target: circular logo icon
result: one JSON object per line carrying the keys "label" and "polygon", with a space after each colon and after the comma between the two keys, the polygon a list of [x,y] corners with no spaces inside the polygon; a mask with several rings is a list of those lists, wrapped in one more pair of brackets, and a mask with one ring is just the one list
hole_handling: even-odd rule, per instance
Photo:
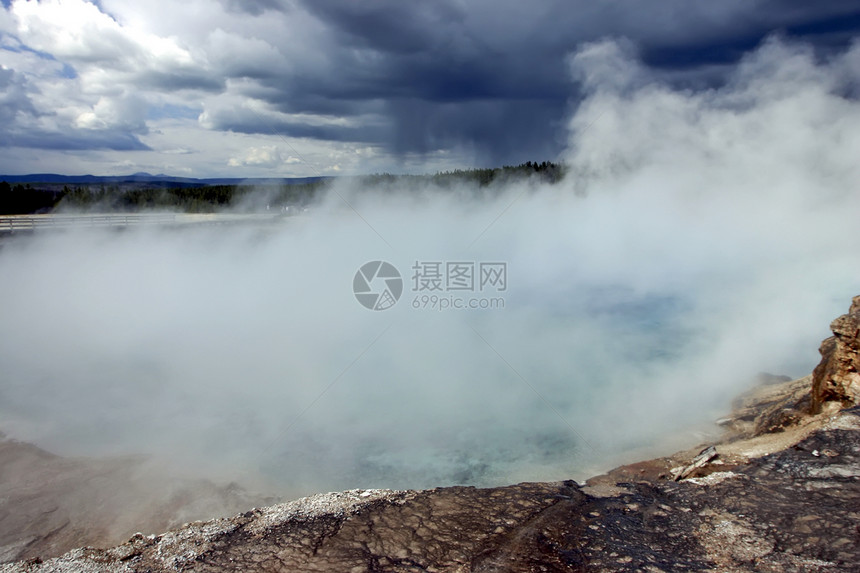
{"label": "circular logo icon", "polygon": [[401,296],[403,288],[403,283],[400,273],[392,264],[384,261],[370,261],[361,266],[355,275],[353,283],[353,291],[358,302],[370,310],[385,310],[394,306]]}

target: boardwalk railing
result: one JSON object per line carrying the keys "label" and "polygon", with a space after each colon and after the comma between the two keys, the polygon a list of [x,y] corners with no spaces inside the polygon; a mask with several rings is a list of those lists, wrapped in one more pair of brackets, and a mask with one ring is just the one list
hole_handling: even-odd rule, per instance
{"label": "boardwalk railing", "polygon": [[215,214],[182,214],[94,214],[72,215],[18,215],[0,216],[0,233],[46,229],[101,227],[156,226],[217,225],[234,224],[278,224],[287,219],[297,219],[302,217],[277,215],[221,213]]}
{"label": "boardwalk railing", "polygon": [[22,215],[0,216],[0,232],[6,232],[22,230],[32,230],[46,228],[94,227],[121,227],[135,225],[156,225],[171,224],[176,222],[176,216],[171,214],[148,215],[130,214],[106,214],[102,215]]}

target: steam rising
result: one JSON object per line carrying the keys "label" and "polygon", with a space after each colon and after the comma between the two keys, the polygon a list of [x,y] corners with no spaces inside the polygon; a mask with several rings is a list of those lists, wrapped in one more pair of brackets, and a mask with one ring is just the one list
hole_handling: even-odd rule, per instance
{"label": "steam rising", "polygon": [[[421,487],[454,483],[490,484],[564,478],[725,411],[729,400],[761,370],[801,377],[817,362],[817,345],[860,284],[860,163],[860,106],[854,97],[860,77],[860,47],[822,63],[805,47],[772,40],[742,62],[724,87],[702,92],[677,90],[651,76],[626,47],[609,41],[587,46],[570,59],[575,77],[589,93],[570,121],[569,177],[555,186],[523,181],[481,193],[475,189],[442,190],[431,188],[363,189],[344,181],[305,217],[291,218],[275,229],[219,228],[42,234],[6,245],[0,254],[0,429],[68,455],[147,452],[223,477],[261,476],[292,493],[353,487]],[[411,268],[416,261],[506,261],[509,285],[503,310],[435,311],[412,309]],[[405,293],[394,309],[368,312],[352,297],[352,277],[363,262],[382,259],[393,263],[404,276]]]}

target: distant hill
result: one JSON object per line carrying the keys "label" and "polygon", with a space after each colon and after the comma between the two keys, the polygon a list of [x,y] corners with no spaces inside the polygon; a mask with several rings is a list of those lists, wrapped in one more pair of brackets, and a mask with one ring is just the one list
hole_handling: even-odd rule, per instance
{"label": "distant hill", "polygon": [[[137,212],[142,210],[171,209],[186,212],[213,212],[243,203],[243,208],[284,208],[292,206],[308,206],[320,191],[336,178],[328,176],[285,178],[191,178],[139,172],[121,176],[66,175],[47,173],[20,175],[0,175],[0,215],[42,213],[52,213],[55,209],[96,210],[102,212]],[[566,170],[563,164],[529,161],[521,165],[449,171],[422,175],[397,175],[386,173],[364,176],[345,176],[360,188],[407,192],[430,184],[440,191],[495,186],[496,190],[502,189],[507,182],[528,178],[551,184],[562,180]]]}

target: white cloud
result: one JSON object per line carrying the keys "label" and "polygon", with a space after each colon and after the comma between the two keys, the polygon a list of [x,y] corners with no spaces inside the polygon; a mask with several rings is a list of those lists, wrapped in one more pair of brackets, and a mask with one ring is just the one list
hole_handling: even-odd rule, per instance
{"label": "white cloud", "polygon": [[189,52],[178,44],[175,39],[162,37],[122,26],[92,3],[85,0],[15,0],[10,9],[19,22],[18,33],[22,40],[32,47],[51,54],[60,59],[82,64],[97,64],[102,67],[124,70],[134,67],[145,68],[187,68],[196,64]]}
{"label": "white cloud", "polygon": [[116,128],[135,133],[143,133],[147,132],[146,119],[147,105],[143,98],[135,94],[124,95],[120,97],[101,97],[91,110],[81,113],[75,121],[75,126],[87,129],[112,129]]}
{"label": "white cloud", "polygon": [[260,167],[270,169],[276,168],[285,163],[280,151],[276,146],[268,146],[264,147],[251,147],[244,156],[240,158],[232,158],[228,161],[228,165],[235,167],[241,166],[254,167]]}
{"label": "white cloud", "polygon": [[280,52],[278,48],[265,40],[255,37],[248,37],[218,28],[211,33],[207,39],[206,53],[211,60],[217,63],[224,71],[232,77],[253,76],[271,77],[283,74],[293,67],[291,61]]}
{"label": "white cloud", "polygon": [[[23,78],[31,105],[21,107],[3,127],[6,140],[24,148],[7,148],[4,155],[9,161],[8,172],[32,169],[56,171],[79,172],[108,172],[132,158],[124,157],[98,160],[100,154],[111,155],[110,151],[92,153],[90,148],[145,149],[136,136],[148,133],[151,107],[180,109],[196,105],[200,90],[216,89],[223,80],[209,70],[204,53],[189,47],[175,37],[151,32],[138,21],[119,21],[93,3],[80,0],[38,2],[19,0],[2,12],[13,28],[3,41],[9,46],[19,41],[29,49],[3,51],[4,61]],[[43,147],[35,156],[27,147]],[[74,156],[51,151],[56,146]],[[178,168],[185,171],[193,168],[187,164]]]}

